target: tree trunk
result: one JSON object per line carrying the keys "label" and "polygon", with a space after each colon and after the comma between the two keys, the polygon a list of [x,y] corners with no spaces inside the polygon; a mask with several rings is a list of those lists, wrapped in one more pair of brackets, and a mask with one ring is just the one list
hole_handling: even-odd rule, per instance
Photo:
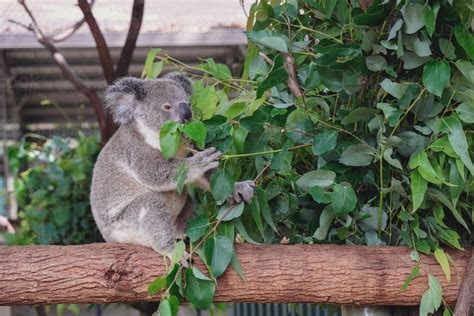
{"label": "tree trunk", "polygon": [[[263,245],[237,244],[236,252],[247,281],[242,280],[231,268],[219,279],[215,302],[264,302],[268,303],[289,302],[384,305],[418,305],[427,285],[426,272],[428,271],[439,279],[443,287],[443,297],[448,304],[455,304],[471,253],[471,249],[462,252],[448,251],[455,263],[456,271],[448,285],[441,269],[433,257],[422,256],[422,270],[421,277],[416,278],[404,292],[400,292],[400,288],[414,266],[414,262],[409,257],[409,249],[401,247],[378,247],[323,245]],[[151,297],[147,294],[147,286],[154,278],[165,274],[164,258],[149,248],[125,244],[92,244],[77,246],[46,246],[0,247],[0,305],[75,303],[94,303],[156,301],[159,296]],[[196,259],[197,265],[202,268],[202,264]]]}

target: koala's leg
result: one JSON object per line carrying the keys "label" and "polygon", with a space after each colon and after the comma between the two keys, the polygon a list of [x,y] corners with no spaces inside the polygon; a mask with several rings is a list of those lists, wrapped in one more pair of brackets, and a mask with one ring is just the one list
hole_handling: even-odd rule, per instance
{"label": "koala's leg", "polygon": [[177,239],[181,239],[185,236],[186,225],[189,219],[195,212],[192,203],[191,199],[188,197],[184,206],[181,212],[176,219],[175,224],[175,236]]}

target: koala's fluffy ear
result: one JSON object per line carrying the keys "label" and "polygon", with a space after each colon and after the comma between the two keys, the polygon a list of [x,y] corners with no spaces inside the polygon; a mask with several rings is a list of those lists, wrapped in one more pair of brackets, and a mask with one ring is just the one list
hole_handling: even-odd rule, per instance
{"label": "koala's fluffy ear", "polygon": [[171,79],[177,82],[184,90],[185,92],[189,97],[192,93],[192,82],[190,78],[186,75],[182,73],[176,72],[172,72],[167,74],[162,78],[166,78]]}
{"label": "koala's fluffy ear", "polygon": [[105,91],[105,101],[107,109],[111,112],[114,120],[118,124],[124,124],[128,122],[133,118],[137,105],[137,101],[140,101],[144,99],[146,94],[143,80],[141,79],[130,77],[125,77],[118,80]]}

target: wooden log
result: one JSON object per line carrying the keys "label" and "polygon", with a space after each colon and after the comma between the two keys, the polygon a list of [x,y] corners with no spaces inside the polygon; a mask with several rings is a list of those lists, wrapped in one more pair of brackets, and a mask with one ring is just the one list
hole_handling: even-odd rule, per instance
{"label": "wooden log", "polygon": [[[415,279],[405,292],[400,292],[400,288],[414,266],[414,262],[409,257],[410,250],[403,247],[378,247],[323,245],[262,245],[238,244],[235,248],[247,281],[242,280],[230,267],[219,280],[215,302],[299,302],[345,304],[392,305],[418,305],[427,285],[426,272],[435,275],[442,282],[444,298],[449,305],[455,303],[471,254],[471,249],[461,252],[449,252],[455,263],[455,273],[448,285],[440,267],[432,257],[422,256],[422,276]],[[147,295],[147,285],[156,277],[165,273],[164,258],[149,248],[125,244],[90,244],[77,246],[46,246],[0,247],[0,305],[75,303],[92,303],[154,301],[159,298]]]}

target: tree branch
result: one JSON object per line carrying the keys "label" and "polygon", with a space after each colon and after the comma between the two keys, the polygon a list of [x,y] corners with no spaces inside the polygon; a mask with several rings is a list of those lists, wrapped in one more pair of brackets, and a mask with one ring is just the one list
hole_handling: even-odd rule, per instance
{"label": "tree branch", "polygon": [[[269,303],[296,302],[340,304],[397,305],[413,306],[419,305],[421,297],[427,288],[427,272],[440,279],[443,289],[443,297],[447,304],[453,304],[457,299],[461,281],[465,276],[472,249],[461,251],[448,251],[456,267],[456,276],[448,283],[440,266],[433,256],[422,256],[423,265],[420,277],[415,278],[404,292],[399,289],[411,272],[415,264],[409,256],[410,249],[404,247],[332,245],[265,245],[235,244],[236,253],[245,277],[244,282],[231,267],[219,278],[215,302],[264,302]],[[162,256],[150,248],[126,244],[101,243],[75,246],[30,246],[0,247],[0,305],[50,304],[63,303],[92,303],[158,301],[160,296],[149,296],[147,292],[148,283],[167,272]],[[205,271],[204,265],[195,257],[196,266]]]}
{"label": "tree branch", "polygon": [[[85,20],[84,16],[83,18],[74,24],[70,27],[57,34],[50,37],[51,38],[52,42],[56,43],[64,41],[70,37],[84,24]],[[91,0],[90,7],[92,8],[95,2],[95,0]]]}
{"label": "tree branch", "polygon": [[463,283],[460,291],[458,297],[457,302],[455,308],[454,316],[471,316],[474,308],[474,251],[472,251],[471,256],[468,267],[466,271]]}
{"label": "tree branch", "polygon": [[78,0],[78,4],[84,15],[84,18],[89,27],[95,41],[96,45],[103,71],[104,76],[108,84],[112,84],[115,79],[114,69],[112,60],[108,46],[96,20],[93,14],[90,6],[87,0]]}
{"label": "tree branch", "polygon": [[129,29],[126,41],[122,49],[120,57],[117,65],[115,75],[117,79],[124,76],[127,74],[130,63],[132,59],[139,33],[142,24],[144,9],[144,0],[134,0],[133,7]]}
{"label": "tree branch", "polygon": [[288,82],[288,86],[291,92],[294,96],[298,98],[303,96],[300,86],[298,82],[297,72],[295,63],[294,58],[291,54],[286,54],[284,55],[285,59],[285,64],[289,75]]}
{"label": "tree branch", "polygon": [[102,140],[105,142],[109,137],[106,128],[106,121],[102,103],[95,90],[91,88],[74,73],[67,61],[48,37],[44,34],[32,13],[24,0],[18,0],[18,3],[23,6],[24,9],[30,18],[32,23],[31,26],[34,33],[39,43],[43,45],[51,54],[55,63],[60,69],[63,75],[68,81],[72,83],[75,88],[86,96],[93,107],[100,127]]}

